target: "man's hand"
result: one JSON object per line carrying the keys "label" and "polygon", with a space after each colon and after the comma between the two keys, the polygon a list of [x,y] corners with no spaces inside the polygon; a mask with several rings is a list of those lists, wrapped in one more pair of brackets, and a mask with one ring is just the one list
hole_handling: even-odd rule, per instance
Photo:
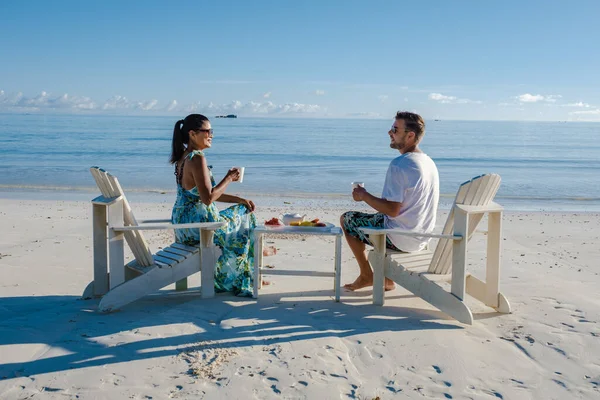
{"label": "man's hand", "polygon": [[359,186],[355,188],[354,187],[352,194],[354,200],[357,201],[364,201],[365,198],[368,193],[364,187]]}
{"label": "man's hand", "polygon": [[253,212],[255,209],[255,205],[251,200],[245,199],[241,199],[240,202],[240,204],[242,204],[246,206],[250,212]]}

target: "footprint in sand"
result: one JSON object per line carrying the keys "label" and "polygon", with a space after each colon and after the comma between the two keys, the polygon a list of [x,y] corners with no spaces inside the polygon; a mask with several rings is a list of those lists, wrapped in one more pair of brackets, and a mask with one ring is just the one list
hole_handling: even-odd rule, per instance
{"label": "footprint in sand", "polygon": [[271,385],[271,387],[270,387],[275,394],[281,394],[281,392],[277,387],[276,385]]}
{"label": "footprint in sand", "polygon": [[393,380],[390,380],[385,388],[391,392],[394,393],[398,393],[402,391],[402,387],[401,389],[398,384]]}

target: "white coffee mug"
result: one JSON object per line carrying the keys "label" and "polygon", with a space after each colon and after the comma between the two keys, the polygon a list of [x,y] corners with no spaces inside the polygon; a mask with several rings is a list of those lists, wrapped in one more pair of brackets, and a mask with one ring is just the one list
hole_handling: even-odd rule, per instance
{"label": "white coffee mug", "polygon": [[364,182],[352,182],[352,187],[353,189],[359,187],[363,187],[364,189]]}
{"label": "white coffee mug", "polygon": [[239,167],[235,166],[237,167],[232,167],[239,171],[239,180],[236,182],[242,183],[243,181],[244,174],[245,170],[245,167]]}

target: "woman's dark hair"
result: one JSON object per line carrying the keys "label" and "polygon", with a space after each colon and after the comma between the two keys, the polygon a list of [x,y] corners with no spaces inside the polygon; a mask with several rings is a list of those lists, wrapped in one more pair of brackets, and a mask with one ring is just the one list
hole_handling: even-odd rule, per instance
{"label": "woman's dark hair", "polygon": [[195,130],[202,129],[204,122],[209,121],[206,116],[199,114],[190,114],[184,119],[176,122],[174,128],[172,142],[172,151],[170,159],[170,163],[173,164],[180,160],[184,153],[189,141],[189,130]]}

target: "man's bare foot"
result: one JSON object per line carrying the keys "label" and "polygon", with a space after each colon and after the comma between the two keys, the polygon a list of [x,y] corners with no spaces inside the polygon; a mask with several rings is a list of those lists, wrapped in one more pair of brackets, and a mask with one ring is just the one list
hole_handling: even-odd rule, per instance
{"label": "man's bare foot", "polygon": [[389,291],[394,290],[396,286],[394,282],[390,279],[386,278],[385,280],[384,289],[385,291]]}
{"label": "man's bare foot", "polygon": [[352,283],[344,285],[344,288],[348,290],[353,291],[366,287],[372,286],[373,285],[373,281],[372,276],[368,277],[363,277],[362,275],[358,275],[360,276]]}
{"label": "man's bare foot", "polygon": [[271,281],[266,280],[262,280],[262,285],[265,286],[271,285]]}
{"label": "man's bare foot", "polygon": [[[348,290],[353,291],[366,287],[372,286],[373,282],[372,277],[365,277],[359,276],[353,283],[344,285],[344,288]],[[394,290],[396,286],[394,282],[386,277],[384,287],[384,291],[389,291]]]}
{"label": "man's bare foot", "polygon": [[277,253],[277,249],[273,246],[270,246],[263,248],[263,256],[271,256],[276,254]]}

